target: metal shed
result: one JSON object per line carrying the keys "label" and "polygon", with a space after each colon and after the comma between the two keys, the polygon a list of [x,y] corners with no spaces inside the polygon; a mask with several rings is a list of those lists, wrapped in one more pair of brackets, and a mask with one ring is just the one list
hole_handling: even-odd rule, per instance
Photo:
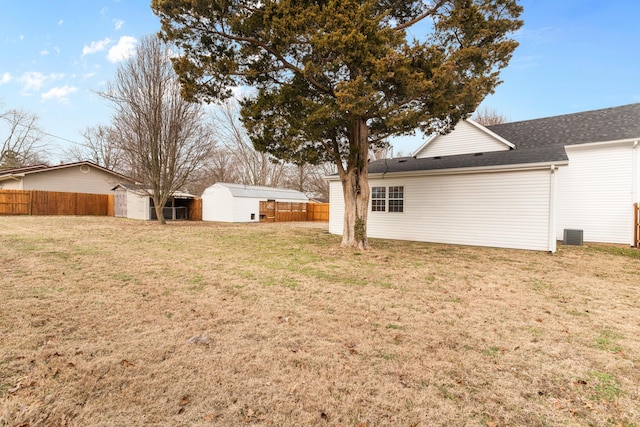
{"label": "metal shed", "polygon": [[[217,183],[205,189],[202,195],[202,215],[204,221],[239,222],[257,222],[266,220],[268,214],[264,207],[272,204],[274,210],[277,203],[298,203],[307,205],[308,199],[302,192],[294,190],[260,186],[252,186],[240,184]],[[261,202],[263,202],[263,207],[261,210]]]}

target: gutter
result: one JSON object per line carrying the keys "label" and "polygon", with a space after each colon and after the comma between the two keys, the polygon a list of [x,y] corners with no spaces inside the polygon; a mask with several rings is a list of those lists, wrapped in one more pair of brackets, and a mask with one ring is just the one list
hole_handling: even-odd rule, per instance
{"label": "gutter", "polygon": [[548,235],[548,251],[551,253],[555,253],[557,249],[557,243],[555,231],[556,231],[556,199],[555,195],[556,191],[556,175],[557,167],[555,164],[550,166],[549,203],[549,212]]}
{"label": "gutter", "polygon": [[[446,169],[425,170],[407,171],[394,172],[372,173],[368,174],[370,178],[384,178],[385,175],[390,175],[394,177],[432,176],[443,175],[455,175],[464,174],[483,173],[506,172],[517,171],[540,170],[548,169],[552,166],[565,166],[569,164],[568,160],[562,161],[518,164],[500,165]],[[330,179],[336,177],[329,177]]]}

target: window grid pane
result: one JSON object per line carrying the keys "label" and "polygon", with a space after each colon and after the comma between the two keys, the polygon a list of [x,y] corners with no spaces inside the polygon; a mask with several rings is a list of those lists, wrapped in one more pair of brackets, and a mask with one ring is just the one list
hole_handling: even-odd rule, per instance
{"label": "window grid pane", "polygon": [[403,199],[404,187],[402,186],[396,186],[392,187],[389,187],[389,199]]}
{"label": "window grid pane", "polygon": [[372,190],[372,198],[371,196],[372,202],[372,212],[385,212],[386,208],[386,187],[372,187],[371,192]]}
{"label": "window grid pane", "polygon": [[385,200],[372,200],[372,211],[377,212],[384,212],[385,210]]}
{"label": "window grid pane", "polygon": [[389,200],[389,212],[403,212],[403,200]]}
{"label": "window grid pane", "polygon": [[385,197],[386,188],[384,187],[372,187],[372,199],[384,199]]}
{"label": "window grid pane", "polygon": [[389,191],[388,212],[404,212],[404,186],[389,186]]}

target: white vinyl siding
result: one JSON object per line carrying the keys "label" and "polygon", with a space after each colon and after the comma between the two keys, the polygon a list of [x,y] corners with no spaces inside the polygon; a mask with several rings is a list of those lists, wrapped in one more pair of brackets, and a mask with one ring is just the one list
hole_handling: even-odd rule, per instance
{"label": "white vinyl siding", "polygon": [[[369,237],[481,246],[539,250],[549,250],[550,170],[503,172],[379,179],[370,178],[370,186],[404,186],[404,212],[392,214],[385,212],[369,212],[367,231]],[[331,182],[331,195],[330,232],[338,234],[342,232],[342,223],[338,224],[342,219],[343,206],[342,189],[339,182]]]}
{"label": "white vinyl siding", "polygon": [[441,156],[445,156],[509,150],[510,148],[503,142],[499,140],[475,126],[464,121],[460,121],[456,126],[454,130],[448,134],[435,137],[432,141],[415,154],[417,158],[423,158]]}
{"label": "white vinyl siding", "polygon": [[341,181],[329,181],[330,193],[330,197],[329,232],[333,234],[342,234],[344,225],[344,201],[343,190]]}
{"label": "white vinyl siding", "polygon": [[633,239],[633,197],[632,170],[633,150],[630,143],[619,145],[574,146],[566,148],[569,159],[569,167],[560,169],[558,177],[556,223],[556,238],[562,241],[564,229],[583,229],[583,239],[587,242],[598,242],[631,244]]}
{"label": "white vinyl siding", "polygon": [[22,179],[18,180],[10,180],[0,181],[0,189],[7,190],[23,190],[22,183],[23,185],[23,183]]}
{"label": "white vinyl siding", "polygon": [[99,194],[113,194],[112,188],[119,182],[116,176],[90,166],[82,165],[65,168],[28,174],[22,178],[22,190],[33,190],[63,192],[69,192]]}

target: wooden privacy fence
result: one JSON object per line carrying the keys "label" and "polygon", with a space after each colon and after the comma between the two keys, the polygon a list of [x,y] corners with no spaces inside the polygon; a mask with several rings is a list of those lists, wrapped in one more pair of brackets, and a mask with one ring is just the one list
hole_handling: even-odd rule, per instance
{"label": "wooden privacy fence", "polygon": [[635,202],[634,207],[634,247],[639,248],[640,248],[640,204]]}
{"label": "wooden privacy fence", "polygon": [[188,219],[192,221],[202,221],[202,199],[200,198],[190,199],[188,205]]}
{"label": "wooden privacy fence", "polygon": [[0,215],[81,215],[104,216],[113,216],[113,195],[41,191],[35,190],[24,191],[12,190],[0,190]]}
{"label": "wooden privacy fence", "polygon": [[304,221],[328,221],[329,217],[329,204],[302,203],[290,202],[260,201],[260,222],[281,222]]}
{"label": "wooden privacy fence", "polygon": [[308,203],[307,206],[307,221],[325,222],[329,222],[329,203]]}

